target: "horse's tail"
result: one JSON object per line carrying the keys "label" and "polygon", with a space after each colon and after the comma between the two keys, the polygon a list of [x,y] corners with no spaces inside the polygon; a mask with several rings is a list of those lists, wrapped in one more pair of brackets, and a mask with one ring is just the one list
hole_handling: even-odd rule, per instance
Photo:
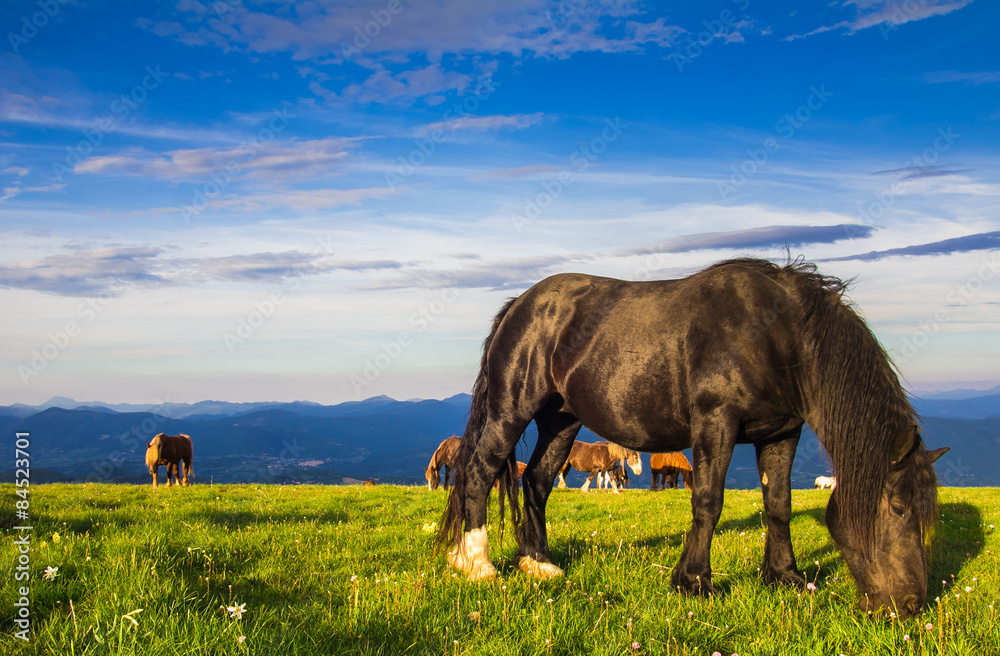
{"label": "horse's tail", "polygon": [[[455,459],[455,471],[454,482],[435,541],[435,552],[457,545],[461,539],[465,515],[465,501],[466,471],[488,420],[488,356],[492,342],[503,319],[517,299],[512,297],[496,315],[490,332],[484,341],[479,373],[473,387],[469,416],[460,447]],[[511,518],[516,530],[521,525],[520,509],[517,502],[518,486],[516,480],[516,451],[512,450],[505,467],[501,471],[498,478],[499,483],[500,527],[502,532],[505,497],[511,502]]]}

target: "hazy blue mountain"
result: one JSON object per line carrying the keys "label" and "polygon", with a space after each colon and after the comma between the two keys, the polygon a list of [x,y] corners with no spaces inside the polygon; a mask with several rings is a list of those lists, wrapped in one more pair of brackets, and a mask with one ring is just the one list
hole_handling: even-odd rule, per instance
{"label": "hazy blue mountain", "polygon": [[974,419],[979,419],[993,417],[1000,417],[1000,394],[994,394],[976,397],[952,400],[946,399],[926,399],[920,398],[912,399],[914,407],[922,417],[944,417]]}
{"label": "hazy blue mountain", "polygon": [[917,397],[930,400],[954,400],[969,399],[986,396],[993,396],[1000,395],[1000,385],[987,390],[964,389],[929,391],[922,391],[915,394]]}
{"label": "hazy blue mountain", "polygon": [[[396,401],[385,396],[333,406],[305,403],[223,404],[208,402],[186,405],[187,409],[222,411],[172,416],[150,412],[116,412],[110,404],[78,404],[72,409],[50,407],[24,415],[25,406],[9,406],[0,413],[0,433],[30,432],[32,471],[47,470],[44,479],[148,482],[143,460],[147,441],[158,432],[191,434],[195,445],[194,473],[197,481],[238,482],[244,481],[337,483],[344,481],[375,479],[384,482],[422,483],[423,470],[441,439],[463,431],[471,397],[465,394],[442,400]],[[940,481],[947,485],[999,485],[1000,477],[996,464],[1000,446],[1000,416],[976,417],[992,408],[990,397],[950,401],[938,400],[922,408],[924,436],[930,448],[947,445],[952,449],[937,465]],[[814,433],[805,430],[793,466],[793,486],[810,488],[816,476],[830,474],[827,458]],[[729,470],[728,486],[744,488],[760,486],[753,446],[738,445]],[[517,448],[517,459],[527,461],[537,436],[532,425]],[[649,487],[648,456],[644,457],[644,474],[631,482],[634,487]],[[0,451],[6,463],[13,463],[13,441],[6,441]],[[593,442],[601,439],[584,428],[578,439]],[[579,486],[586,477],[573,473],[569,484]]]}

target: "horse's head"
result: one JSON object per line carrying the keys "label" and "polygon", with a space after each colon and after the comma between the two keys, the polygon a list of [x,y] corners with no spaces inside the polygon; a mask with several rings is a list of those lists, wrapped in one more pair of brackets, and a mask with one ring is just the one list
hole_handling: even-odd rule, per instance
{"label": "horse's head", "polygon": [[642,462],[639,451],[629,450],[625,462],[637,477],[642,475]]}
{"label": "horse's head", "polygon": [[861,548],[862,540],[853,529],[857,524],[844,516],[839,500],[844,493],[842,485],[834,489],[826,512],[826,522],[855,579],[860,597],[859,606],[863,611],[893,613],[901,619],[912,617],[922,611],[927,595],[927,550],[936,520],[937,484],[933,464],[948,448],[926,451],[914,426],[896,436],[891,464],[874,517],[874,542],[867,551]]}
{"label": "horse's head", "polygon": [[439,487],[441,481],[439,469],[430,467],[426,467],[425,470],[425,478],[428,484],[428,490],[433,491]]}

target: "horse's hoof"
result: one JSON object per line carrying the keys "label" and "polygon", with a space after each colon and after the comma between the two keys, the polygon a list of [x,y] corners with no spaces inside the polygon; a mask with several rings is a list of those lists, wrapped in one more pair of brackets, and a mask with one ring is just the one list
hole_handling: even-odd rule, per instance
{"label": "horse's hoof", "polygon": [[789,586],[796,588],[804,588],[806,585],[806,581],[803,575],[797,569],[779,570],[768,568],[762,568],[762,574],[763,580],[767,583],[773,585]]}
{"label": "horse's hoof", "polygon": [[700,596],[719,595],[718,591],[712,583],[710,577],[691,576],[682,576],[675,572],[671,582],[672,587],[686,593]]}
{"label": "horse's hoof", "polygon": [[523,556],[519,561],[518,568],[523,572],[536,578],[544,580],[556,578],[564,576],[564,570],[551,563],[540,562],[528,556]]}
{"label": "horse's hoof", "polygon": [[463,533],[461,542],[448,555],[448,562],[451,567],[464,573],[470,581],[491,580],[497,576],[497,571],[488,558],[488,542],[486,526]]}

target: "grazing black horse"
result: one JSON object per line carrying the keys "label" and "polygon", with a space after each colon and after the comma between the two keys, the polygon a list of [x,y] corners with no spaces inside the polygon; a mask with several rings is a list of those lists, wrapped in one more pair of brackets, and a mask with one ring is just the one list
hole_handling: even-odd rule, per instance
{"label": "grazing black horse", "polygon": [[[936,479],[932,464],[946,449],[927,452],[918,433],[914,414],[888,357],[862,319],[842,297],[847,284],[818,273],[813,265],[797,262],[781,266],[763,260],[741,259],[722,262],[682,280],[632,282],[567,273],[545,279],[500,309],[486,340],[452,492],[438,534],[438,548],[449,549],[449,563],[473,580],[495,577],[486,534],[487,494],[498,474],[501,481],[500,518],[508,502],[519,548],[516,560],[519,569],[543,579],[564,574],[552,561],[546,533],[545,506],[555,478],[582,425],[624,447],[651,452],[693,449],[693,522],[672,577],[673,587],[699,594],[715,593],[710,564],[711,539],[722,509],[725,478],[736,442],[755,445],[768,528],[762,570],[764,580],[802,586],[805,582],[794,558],[789,532],[791,464],[804,421],[810,424],[828,451],[839,480],[826,511],[826,524],[857,582],[862,610],[886,609],[906,618],[922,610],[928,589],[925,544],[936,519]],[[522,515],[513,476],[516,442],[533,419],[540,433],[523,478],[524,506]]]}

